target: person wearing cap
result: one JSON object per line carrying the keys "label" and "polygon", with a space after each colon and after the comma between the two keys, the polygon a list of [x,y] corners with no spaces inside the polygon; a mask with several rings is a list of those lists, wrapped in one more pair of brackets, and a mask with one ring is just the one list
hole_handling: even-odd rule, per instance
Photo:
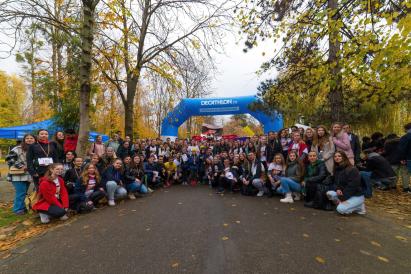
{"label": "person wearing cap", "polygon": [[366,162],[364,170],[361,173],[362,178],[368,185],[372,185],[376,186],[379,190],[388,190],[391,188],[396,188],[396,182],[397,180],[396,175],[392,167],[386,158],[375,152],[375,147],[364,150],[364,158]]}

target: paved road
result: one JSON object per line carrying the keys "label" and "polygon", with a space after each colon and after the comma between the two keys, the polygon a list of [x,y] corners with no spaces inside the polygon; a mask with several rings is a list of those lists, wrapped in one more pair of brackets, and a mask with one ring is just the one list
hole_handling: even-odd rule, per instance
{"label": "paved road", "polygon": [[[0,273],[34,273],[38,274],[59,273],[234,273],[395,273],[411,273],[411,240],[410,229],[396,225],[372,214],[366,216],[340,217],[334,213],[303,208],[302,203],[290,205],[281,204],[277,198],[244,197],[238,194],[215,195],[208,187],[188,187],[178,186],[167,190],[158,191],[152,196],[122,203],[114,208],[105,208],[84,216],[69,224],[53,230],[21,247],[22,254],[16,254],[1,263]],[[395,236],[407,237],[408,242],[399,241]]]}

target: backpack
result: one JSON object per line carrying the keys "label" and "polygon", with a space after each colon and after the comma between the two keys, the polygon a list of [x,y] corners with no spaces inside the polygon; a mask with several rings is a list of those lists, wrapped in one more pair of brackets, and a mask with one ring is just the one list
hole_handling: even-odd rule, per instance
{"label": "backpack", "polygon": [[30,211],[36,212],[32,207],[38,202],[41,196],[41,194],[36,191],[31,192],[33,193],[27,194],[27,195],[25,199],[25,204],[27,209]]}

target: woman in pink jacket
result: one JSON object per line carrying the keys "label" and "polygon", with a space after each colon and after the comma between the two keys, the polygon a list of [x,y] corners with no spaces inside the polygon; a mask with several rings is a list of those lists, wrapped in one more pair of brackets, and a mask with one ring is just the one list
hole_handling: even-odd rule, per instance
{"label": "woman in pink jacket", "polygon": [[337,122],[332,125],[332,131],[331,129],[332,135],[332,139],[335,146],[335,150],[338,151],[344,151],[347,156],[351,164],[354,166],[354,154],[352,150],[348,134],[342,129],[342,124]]}

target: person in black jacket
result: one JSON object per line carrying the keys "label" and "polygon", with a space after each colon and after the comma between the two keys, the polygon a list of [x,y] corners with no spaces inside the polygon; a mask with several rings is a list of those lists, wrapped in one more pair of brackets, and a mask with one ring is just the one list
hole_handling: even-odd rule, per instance
{"label": "person in black jacket", "polygon": [[411,123],[409,123],[404,126],[404,128],[406,132],[407,133],[400,138],[399,147],[399,156],[400,162],[402,166],[402,179],[404,192],[411,193],[409,186],[411,173]]}
{"label": "person in black jacket", "polygon": [[118,158],[123,160],[124,158],[128,156],[132,157],[133,155],[132,148],[130,144],[130,142],[126,141],[121,144],[116,153]]}
{"label": "person in black jacket", "polygon": [[374,151],[374,148],[371,148],[364,151],[366,163],[365,170],[360,172],[362,177],[368,184],[377,186],[381,190],[388,190],[391,188],[396,188],[396,182],[397,180],[396,175],[392,167],[388,161],[382,156]]}
{"label": "person in black jacket", "polygon": [[[141,176],[140,171],[138,166],[136,164],[132,163],[131,157],[128,156],[124,158],[124,172],[123,176],[124,180],[124,185],[127,191],[128,191],[129,199],[135,200],[135,194],[139,192],[143,194],[149,193],[146,187],[141,181]],[[140,161],[140,157],[136,156],[134,161]]]}
{"label": "person in black jacket", "polygon": [[277,153],[282,153],[282,146],[280,141],[277,137],[275,132],[271,131],[268,134],[268,139],[267,150],[266,155],[267,153],[267,163],[271,163],[273,161],[274,157]]}
{"label": "person in black jacket", "polygon": [[351,128],[349,124],[345,124],[343,127],[343,128],[348,135],[353,153],[354,153],[354,157],[355,165],[356,165],[360,164],[361,160],[360,156],[361,152],[361,147],[360,143],[359,138],[358,136],[352,133]]}
{"label": "person in black jacket", "polygon": [[305,186],[305,201],[304,206],[309,207],[314,207],[314,200],[317,190],[317,186],[322,183],[328,174],[324,161],[318,160],[318,156],[316,151],[311,151],[308,155],[308,159],[309,163],[307,166],[303,182],[301,183],[304,188]]}
{"label": "person in black jacket", "polygon": [[44,176],[44,175],[48,169],[48,167],[54,163],[59,163],[57,152],[57,146],[55,142],[49,142],[48,138],[49,134],[47,130],[41,128],[38,132],[38,137],[37,142],[29,146],[26,157],[27,161],[27,167],[28,171],[32,177],[36,189],[38,189],[39,179]]}
{"label": "person in black jacket", "polygon": [[333,182],[336,187],[336,191],[332,190],[327,192],[327,198],[337,204],[337,212],[341,214],[349,214],[354,212],[362,215],[366,213],[364,201],[365,200],[361,184],[361,177],[359,171],[356,167],[352,166],[346,154],[341,151],[337,151],[334,155],[334,163]]}
{"label": "person in black jacket", "polygon": [[104,172],[102,182],[108,197],[108,206],[115,206],[115,199],[124,199],[127,195],[127,191],[124,187],[123,168],[123,164],[120,159],[116,159]]}
{"label": "person in black jacket", "polygon": [[85,166],[84,170],[76,181],[75,186],[75,192],[83,206],[90,207],[92,208],[98,204],[100,200],[106,197],[106,193],[101,182],[101,178],[96,166],[91,163]]}
{"label": "person in black jacket", "polygon": [[243,194],[253,192],[250,188],[258,189],[257,197],[262,197],[267,190],[265,182],[266,178],[266,172],[263,164],[258,160],[253,152],[249,152],[248,157],[248,163],[246,169],[247,169],[246,176],[242,179],[243,189]]}

